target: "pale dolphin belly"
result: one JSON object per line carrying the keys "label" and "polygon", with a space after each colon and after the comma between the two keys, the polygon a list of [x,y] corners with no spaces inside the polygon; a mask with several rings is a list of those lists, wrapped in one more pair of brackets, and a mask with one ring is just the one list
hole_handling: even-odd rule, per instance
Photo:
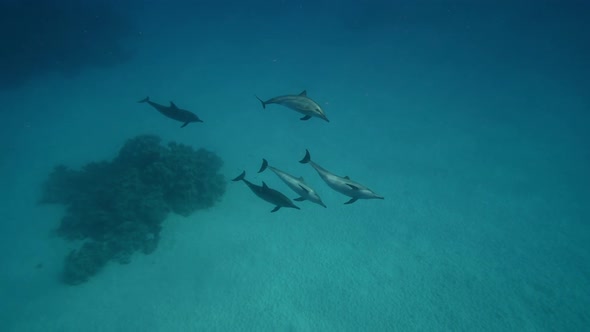
{"label": "pale dolphin belly", "polygon": [[303,189],[302,189],[297,180],[286,174],[278,170],[271,166],[271,170],[286,184],[294,191],[301,196],[307,196],[307,192]]}
{"label": "pale dolphin belly", "polygon": [[286,107],[287,107],[298,112],[306,115],[310,115],[316,113],[316,109],[320,107],[313,102],[294,98],[287,98],[276,103]]}
{"label": "pale dolphin belly", "polygon": [[327,185],[334,190],[339,192],[347,196],[352,197],[357,197],[356,193],[359,191],[355,190],[342,181],[343,179],[340,178],[330,174],[324,174],[324,175],[320,173],[321,178],[322,178]]}

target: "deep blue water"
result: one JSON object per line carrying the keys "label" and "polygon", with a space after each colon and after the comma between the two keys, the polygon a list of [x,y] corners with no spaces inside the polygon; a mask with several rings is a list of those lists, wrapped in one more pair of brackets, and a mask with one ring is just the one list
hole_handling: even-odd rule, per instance
{"label": "deep blue water", "polygon": [[[3,1],[0,27],[4,42],[0,49],[1,151],[0,251],[0,331],[586,331],[590,325],[590,104],[590,6],[583,1],[487,2],[465,1],[262,1],[258,2],[202,1],[100,3],[77,1],[50,2]],[[214,152],[224,160],[221,172],[229,182],[221,202],[185,217],[172,214],[163,222],[159,246],[150,256],[135,252],[126,266],[111,262],[87,282],[72,287],[60,281],[66,254],[81,245],[54,235],[66,208],[61,205],[38,204],[42,183],[57,163],[78,168],[90,162],[113,159],[126,140],[145,133]],[[267,184],[294,199],[296,195],[269,171],[257,174],[262,157],[278,168],[303,179],[317,190],[328,207],[298,201],[301,210],[285,209],[270,213],[273,206],[259,199],[242,183],[229,181],[245,169],[249,181]],[[385,200],[362,200],[346,205],[347,197],[330,189],[310,166],[298,163],[308,148],[317,163],[336,174],[352,178],[383,196]],[[316,118],[301,122],[300,114],[276,104],[263,109],[254,94],[264,99],[304,91],[325,110],[329,123]],[[170,101],[199,115],[206,122],[185,127],[137,101],[147,96],[165,105]]]}

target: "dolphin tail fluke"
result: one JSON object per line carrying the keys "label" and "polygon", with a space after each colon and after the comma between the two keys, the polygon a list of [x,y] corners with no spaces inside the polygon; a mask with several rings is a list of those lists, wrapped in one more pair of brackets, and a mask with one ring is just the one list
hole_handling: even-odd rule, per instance
{"label": "dolphin tail fluke", "polygon": [[268,163],[266,159],[263,158],[261,166],[258,172],[259,173],[263,172],[268,167]]}
{"label": "dolphin tail fluke", "polygon": [[145,103],[150,101],[149,97],[150,96],[146,97],[145,98],[138,101],[138,103]]}
{"label": "dolphin tail fluke", "polygon": [[240,181],[245,179],[246,172],[244,170],[240,175],[232,180],[233,181]]}
{"label": "dolphin tail fluke", "polygon": [[303,159],[299,161],[300,163],[305,164],[310,162],[311,160],[310,154],[308,150],[306,148],[306,153]]}
{"label": "dolphin tail fluke", "polygon": [[261,99],[257,96],[255,94],[255,96],[261,103],[264,110],[266,107],[266,103]]}

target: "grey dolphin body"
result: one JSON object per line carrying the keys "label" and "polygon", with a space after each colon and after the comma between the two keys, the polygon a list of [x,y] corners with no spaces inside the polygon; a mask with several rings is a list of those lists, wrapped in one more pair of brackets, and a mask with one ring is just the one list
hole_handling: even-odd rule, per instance
{"label": "grey dolphin body", "polygon": [[338,176],[328,171],[311,160],[310,154],[307,149],[305,156],[300,162],[305,164],[308,163],[313,167],[328,186],[337,191],[347,196],[351,197],[351,199],[343,204],[349,204],[353,203],[359,199],[384,199],[384,197],[377,194],[365,186],[352,180],[348,176],[342,177]]}
{"label": "grey dolphin body", "polygon": [[264,101],[257,96],[256,97],[262,104],[263,108],[266,108],[266,105],[271,104],[278,104],[286,107],[296,111],[305,115],[300,120],[308,120],[313,117],[317,117],[329,122],[329,121],[321,107],[314,101],[308,97],[305,90],[297,95],[287,95],[275,97],[268,100]]}
{"label": "grey dolphin body", "polygon": [[277,212],[281,207],[300,209],[290,199],[280,192],[267,186],[263,181],[261,187],[252,183],[245,179],[245,170],[240,175],[231,181],[243,181],[249,187],[252,192],[262,199],[276,206],[271,212]]}
{"label": "grey dolphin body", "polygon": [[183,123],[182,128],[186,126],[192,122],[203,122],[197,115],[189,111],[179,108],[170,100],[170,106],[166,106],[158,104],[154,102],[150,101],[149,96],[137,102],[142,103],[147,103],[153,107],[159,112],[165,116],[172,119],[179,121]]}
{"label": "grey dolphin body", "polygon": [[283,182],[299,195],[299,197],[294,199],[296,201],[301,201],[308,200],[312,202],[320,205],[326,207],[319,196],[314,189],[307,185],[302,177],[297,178],[289,174],[269,165],[266,159],[263,159],[262,165],[258,173],[260,173],[267,169],[267,168],[274,172]]}

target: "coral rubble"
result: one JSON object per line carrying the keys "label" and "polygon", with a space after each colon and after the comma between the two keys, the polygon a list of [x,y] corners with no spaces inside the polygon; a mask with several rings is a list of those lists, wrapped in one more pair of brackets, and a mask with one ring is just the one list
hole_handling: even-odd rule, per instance
{"label": "coral rubble", "polygon": [[55,168],[43,185],[41,203],[62,204],[67,206],[66,213],[57,229],[57,234],[69,240],[83,240],[83,244],[78,250],[74,250],[66,257],[62,280],[68,284],[77,284],[85,282],[110,260],[124,264],[129,263],[132,255],[136,250],[148,255],[156,249],[163,220],[171,212],[187,217],[195,211],[213,206],[225,192],[226,180],[219,172],[223,162],[215,153],[204,149],[195,150],[189,146],[172,142],[163,147],[158,136],[144,135],[128,140],[113,160],[86,164],[81,170],[73,170],[61,165]]}

